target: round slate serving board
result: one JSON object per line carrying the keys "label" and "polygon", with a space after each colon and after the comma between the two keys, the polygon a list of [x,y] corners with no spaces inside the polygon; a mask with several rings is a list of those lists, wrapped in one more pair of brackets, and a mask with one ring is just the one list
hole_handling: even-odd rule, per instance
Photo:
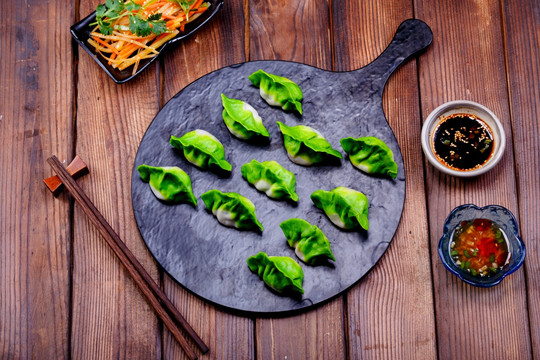
{"label": "round slate serving board", "polygon": [[[431,43],[432,33],[426,24],[418,20],[408,20],[400,25],[390,45],[375,61],[359,70],[348,72],[330,72],[303,64],[284,61],[254,61],[223,68],[198,79],[174,96],[157,115],[145,133],[136,156],[132,178],[132,198],[135,217],[142,236],[152,254],[169,275],[190,291],[215,304],[244,312],[274,314],[309,308],[338,295],[361,279],[379,260],[391,241],[399,223],[405,198],[405,176],[400,149],[383,113],[382,96],[385,83],[392,72],[405,60]],[[319,189],[330,190],[340,185],[362,191],[369,199],[369,231],[352,232],[339,229],[310,201],[310,194]],[[293,163],[288,159],[276,120],[289,125],[303,124],[319,130],[333,146],[345,156],[341,162],[319,166],[305,167]],[[169,145],[170,135],[180,136],[195,129],[203,129],[215,135],[224,144],[227,160],[234,166],[230,177],[221,177],[212,172],[202,171],[186,161],[182,154]],[[256,274],[250,272],[245,259],[261,251],[278,256],[290,256],[300,263],[304,272],[304,296],[279,296],[268,289]],[[397,180],[368,176],[352,166],[340,145],[340,138],[349,137],[375,136],[385,141],[392,150],[398,166]],[[288,246],[279,224],[292,217],[302,218],[319,227],[328,237],[336,261],[327,265],[312,267],[300,262]],[[222,226],[206,209],[199,195],[211,189],[218,189],[224,192],[238,192],[255,203],[257,216],[265,228],[262,234]],[[297,176],[298,205],[271,199],[248,184],[241,176],[240,167],[253,159],[260,161],[276,160]],[[190,175],[195,195],[199,202],[196,209],[187,204],[169,205],[157,200],[146,183],[142,182],[136,168],[140,163],[155,166],[178,166]],[[221,93],[246,101],[257,109],[271,135],[270,143],[261,145],[250,144],[233,137],[228,131],[222,119]],[[259,69],[291,79],[301,87],[304,93],[303,108],[304,113],[302,117],[269,106],[259,95],[259,89],[252,85],[247,76]]]}

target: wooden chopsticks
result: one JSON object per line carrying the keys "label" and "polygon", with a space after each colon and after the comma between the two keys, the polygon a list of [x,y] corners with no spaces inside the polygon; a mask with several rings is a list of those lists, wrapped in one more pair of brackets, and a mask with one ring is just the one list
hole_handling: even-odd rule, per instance
{"label": "wooden chopsticks", "polygon": [[190,359],[194,360],[198,358],[191,348],[177,324],[181,327],[196,344],[203,353],[209,352],[209,348],[206,345],[163,292],[120,238],[115,232],[95,206],[63,166],[56,156],[52,156],[47,160],[48,162],[64,185],[107,242],[136,283],[151,305]]}

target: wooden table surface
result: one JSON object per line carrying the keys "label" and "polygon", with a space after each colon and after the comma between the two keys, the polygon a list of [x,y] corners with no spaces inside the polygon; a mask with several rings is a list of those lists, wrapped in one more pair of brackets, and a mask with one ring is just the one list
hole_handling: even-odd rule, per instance
{"label": "wooden table surface", "polygon": [[[540,6],[537,0],[464,1],[400,0],[226,0],[222,11],[202,30],[178,45],[136,79],[124,85],[115,85],[86,53],[72,42],[68,27],[96,8],[97,0],[55,1],[31,0],[2,0],[0,4],[0,110],[0,359],[185,359],[184,353],[160,322],[122,266],[76,204],[66,194],[54,199],[41,180],[54,174],[45,159],[54,154],[67,164],[77,153],[88,163],[91,173],[77,181],[212,350],[200,359],[540,359],[540,251],[538,241],[540,217],[540,146],[538,141],[540,108]],[[192,81],[218,68],[248,60],[269,59],[291,60],[337,71],[356,69],[372,62],[390,41],[398,25],[407,18],[421,19],[431,27],[435,38],[426,52],[403,65],[388,81],[383,98],[384,111],[402,149],[407,179],[405,207],[398,230],[389,248],[375,268],[344,295],[308,312],[284,318],[249,318],[225,312],[192,295],[163,273],[151,256],[139,234],[131,207],[131,170],[138,145],[148,125],[165,102]],[[490,290],[466,285],[443,268],[436,251],[445,217],[454,207],[466,203],[504,205],[516,216],[528,252],[524,267]],[[434,169],[423,156],[419,139],[423,119],[438,105],[456,99],[472,100],[487,106],[502,120],[508,144],[501,162],[487,174],[468,180],[449,177]]]}

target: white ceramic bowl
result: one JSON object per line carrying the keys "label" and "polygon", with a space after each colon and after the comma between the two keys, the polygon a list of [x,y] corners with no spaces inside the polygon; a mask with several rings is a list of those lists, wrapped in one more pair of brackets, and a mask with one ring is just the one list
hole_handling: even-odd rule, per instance
{"label": "white ceramic bowl", "polygon": [[[432,111],[426,119],[423,125],[421,136],[421,141],[423,150],[429,162],[440,171],[447,174],[459,177],[474,177],[482,174],[493,168],[499,161],[502,157],[506,142],[504,128],[494,113],[484,106],[475,102],[463,100],[457,100],[445,103]],[[484,121],[490,128],[493,138],[493,149],[490,158],[480,167],[470,170],[456,170],[448,167],[439,161],[434,153],[433,146],[433,137],[438,124],[444,119],[453,114],[470,114],[475,116]]]}

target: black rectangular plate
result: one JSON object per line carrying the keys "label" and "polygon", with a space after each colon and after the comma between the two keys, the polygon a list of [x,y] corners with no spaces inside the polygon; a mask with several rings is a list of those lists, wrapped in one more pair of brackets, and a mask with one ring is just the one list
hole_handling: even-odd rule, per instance
{"label": "black rectangular plate", "polygon": [[158,49],[159,55],[149,59],[145,59],[141,61],[138,69],[133,75],[132,66],[122,71],[115,68],[108,64],[106,60],[93,49],[87,42],[90,36],[91,28],[90,24],[96,21],[95,11],[80,21],[70,27],[70,32],[75,40],[97,63],[114,81],[119,84],[124,83],[132,79],[138,75],[152,63],[172,44],[193,34],[210,20],[221,8],[223,4],[223,0],[206,0],[210,5],[208,10],[203,13],[195,20],[185,26],[185,31],[180,33],[175,37],[167,42]]}

